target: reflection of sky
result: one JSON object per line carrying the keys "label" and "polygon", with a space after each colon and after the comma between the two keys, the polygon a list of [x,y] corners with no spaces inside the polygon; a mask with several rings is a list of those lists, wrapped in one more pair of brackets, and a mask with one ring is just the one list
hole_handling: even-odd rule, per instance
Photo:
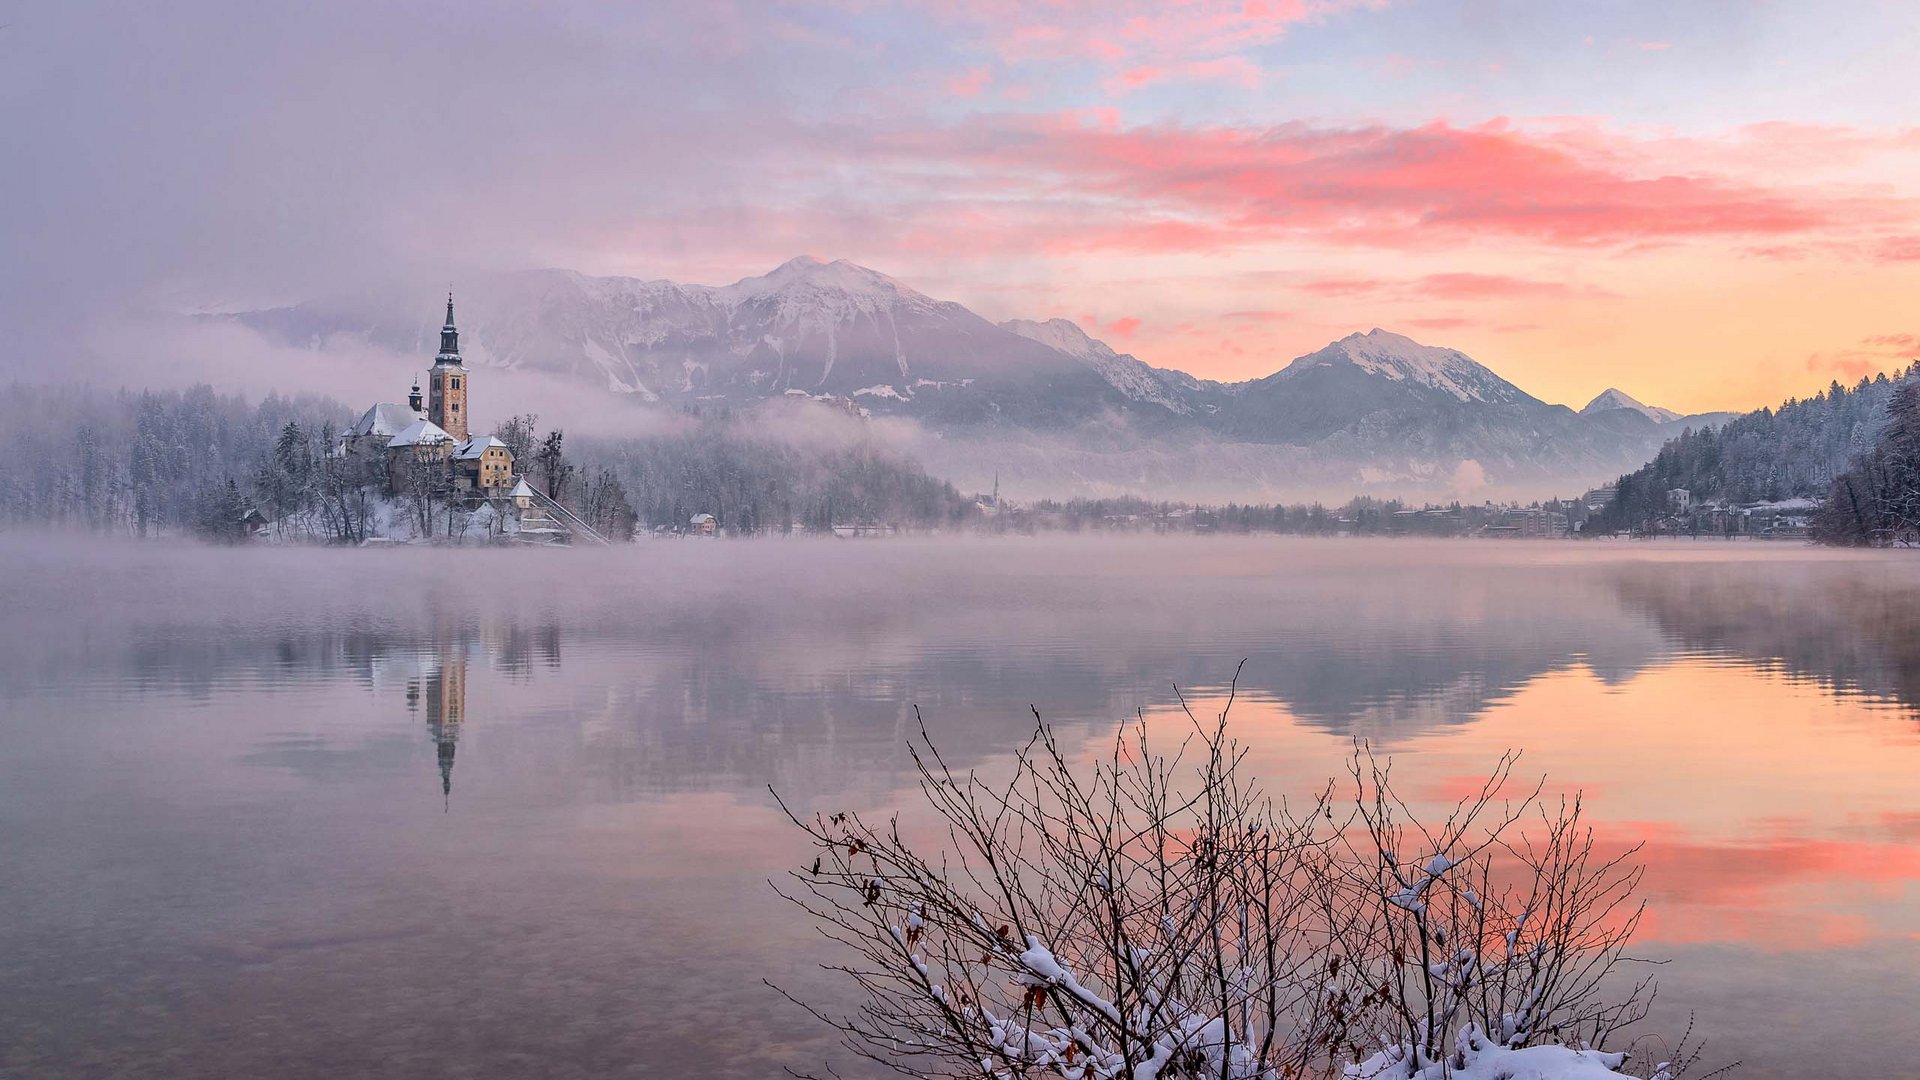
{"label": "reflection of sky", "polygon": [[[1784,964],[1808,968],[1807,1002],[1846,1002],[1847,1014],[1785,1020],[1869,1047],[1920,988],[1892,962],[1915,952],[1920,745],[1906,657],[1920,613],[1920,578],[1900,563],[1785,549],[1208,542],[655,544],[620,553],[195,552],[16,552],[22,587],[0,623],[1,857],[0,1041],[39,1065],[90,1052],[125,1062],[171,1049],[208,1071],[318,1075],[403,1060],[412,1075],[446,1075],[530,1054],[563,1075],[619,1075],[641,1056],[715,1076],[754,1076],[822,1053],[815,1032],[756,995],[761,974],[803,973],[804,936],[764,891],[793,855],[764,786],[814,808],[883,807],[905,802],[914,703],[954,761],[992,771],[1024,730],[1029,702],[1077,737],[1100,741],[1137,707],[1163,716],[1178,681],[1205,711],[1239,658],[1249,658],[1236,715],[1260,775],[1284,792],[1318,786],[1359,735],[1397,756],[1405,793],[1427,803],[1451,798],[1510,747],[1526,751],[1518,774],[1583,792],[1602,846],[1646,842],[1646,952],[1683,958],[1662,977],[1729,1056],[1762,1057],[1732,1041],[1763,1035],[1738,1007],[1748,978],[1773,987]],[[465,691],[445,808],[428,688],[458,671]],[[716,1047],[701,1017],[743,1015],[739,1036]],[[1865,581],[1878,601],[1865,618],[1833,618]],[[1792,1064],[1790,1047],[1750,1072],[1778,1076]]]}

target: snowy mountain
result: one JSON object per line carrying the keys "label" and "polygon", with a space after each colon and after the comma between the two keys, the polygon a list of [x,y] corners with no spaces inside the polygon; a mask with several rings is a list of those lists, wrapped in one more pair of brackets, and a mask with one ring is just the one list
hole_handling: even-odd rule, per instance
{"label": "snowy mountain", "polygon": [[[1378,329],[1345,337],[1257,379],[1225,384],[1154,366],[1116,350],[1067,320],[990,322],[960,304],[930,297],[893,278],[853,263],[802,257],[729,285],[709,286],[544,270],[492,275],[459,285],[461,320],[470,363],[547,371],[652,403],[745,406],[776,397],[833,397],[854,401],[871,414],[912,418],[925,433],[927,463],[964,484],[985,483],[1004,464],[1028,492],[1240,490],[1270,494],[1364,490],[1459,493],[1470,487],[1575,487],[1605,481],[1641,463],[1667,437],[1672,421],[1617,392],[1580,412],[1540,401],[1465,354]],[[283,340],[320,346],[342,335],[428,356],[437,340],[438,310],[398,311],[387,293],[229,316]]]}
{"label": "snowy mountain", "polygon": [[1323,369],[1346,368],[1393,382],[1441,392],[1463,402],[1510,404],[1535,400],[1460,351],[1419,344],[1409,338],[1376,328],[1364,334],[1354,333],[1319,351],[1296,359],[1274,377],[1281,379],[1307,379]]}
{"label": "snowy mountain", "polygon": [[1645,405],[1617,388],[1609,388],[1597,396],[1580,410],[1581,415],[1589,416],[1612,410],[1625,409],[1637,412],[1658,423],[1664,424],[1682,419],[1682,414],[1663,408]]}
{"label": "snowy mountain", "polygon": [[1056,318],[1045,322],[1015,319],[1000,323],[1002,328],[1075,358],[1094,370],[1117,390],[1132,401],[1159,405],[1179,415],[1193,415],[1198,407],[1198,399],[1223,389],[1220,383],[1197,379],[1183,372],[1155,368],[1128,354],[1119,354],[1105,343],[1091,337],[1070,320]]}

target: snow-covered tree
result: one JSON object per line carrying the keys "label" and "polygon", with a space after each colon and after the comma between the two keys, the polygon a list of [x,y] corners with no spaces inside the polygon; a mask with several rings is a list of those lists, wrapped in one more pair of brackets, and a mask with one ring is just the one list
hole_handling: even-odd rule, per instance
{"label": "snow-covered tree", "polygon": [[[914,1076],[1262,1080],[1314,1077],[1616,1077],[1627,1056],[1597,1048],[1641,1017],[1650,984],[1617,976],[1638,917],[1631,852],[1599,854],[1576,801],[1544,806],[1534,793],[1504,800],[1515,758],[1502,759],[1484,788],[1429,825],[1393,792],[1387,765],[1358,750],[1347,791],[1332,783],[1300,802],[1272,800],[1248,777],[1223,713],[1168,744],[1142,720],[1091,761],[1072,755],[1042,722],[1004,779],[953,772],[923,731],[912,749],[924,798],[940,820],[932,838],[908,837],[897,817],[880,824],[853,812],[790,816],[812,842],[811,862],[781,892],[841,948],[855,997],[851,1010],[801,1004],[840,1033],[849,1051]],[[1653,1062],[1645,1075],[1673,1077],[1681,1067]]]}

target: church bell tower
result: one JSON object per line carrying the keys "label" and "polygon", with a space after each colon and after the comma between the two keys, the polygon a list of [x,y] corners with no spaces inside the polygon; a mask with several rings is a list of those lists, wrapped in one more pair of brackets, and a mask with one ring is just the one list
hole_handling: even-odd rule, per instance
{"label": "church bell tower", "polygon": [[467,373],[459,353],[458,332],[455,325],[452,293],[447,303],[446,323],[442,326],[440,351],[429,374],[428,419],[461,442],[469,438],[467,399]]}

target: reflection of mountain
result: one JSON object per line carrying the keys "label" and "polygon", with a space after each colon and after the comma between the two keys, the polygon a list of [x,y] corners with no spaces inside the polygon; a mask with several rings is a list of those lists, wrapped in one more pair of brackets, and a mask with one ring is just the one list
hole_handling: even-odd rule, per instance
{"label": "reflection of mountain", "polygon": [[1894,700],[1920,712],[1920,582],[1909,565],[1879,559],[1807,563],[1795,566],[1735,562],[1711,566],[1626,568],[1618,574],[1617,589],[1624,607],[1651,617],[1667,635],[1688,648],[1732,654],[1755,661],[1778,664],[1790,675],[1813,680],[1840,693],[1862,693]]}
{"label": "reflection of mountain", "polygon": [[[261,759],[322,779],[373,753],[415,769],[421,708],[448,788],[456,752],[464,780],[527,802],[709,790],[752,792],[771,782],[800,798],[829,791],[890,789],[902,776],[915,704],[958,764],[978,764],[1026,734],[1029,704],[1071,730],[1099,732],[1138,709],[1169,705],[1174,684],[1205,695],[1247,659],[1241,689],[1326,732],[1389,744],[1474,718],[1541,675],[1578,665],[1623,682],[1683,645],[1769,661],[1830,683],[1920,702],[1920,587],[1883,563],[1764,560],[1600,561],[1583,548],[1442,543],[1266,543],[1225,540],[1169,542],[1060,541],[649,545],[643,550],[571,553],[564,567],[468,552],[476,583],[404,584],[430,564],[431,552],[395,552],[354,569],[370,578],[355,604],[327,611],[328,585],[286,574],[276,606],[319,613],[301,634],[189,553],[172,557],[171,581],[209,599],[202,608],[173,612],[135,583],[126,599],[146,618],[56,649],[52,671],[84,664],[96,676],[199,697],[243,686],[350,694],[352,722],[251,748]],[[486,716],[486,754],[471,757],[463,728],[475,713]],[[60,645],[60,625],[40,623],[30,650]],[[419,687],[415,713],[403,711],[407,684]],[[260,559],[308,560],[310,554],[268,552]]]}
{"label": "reflection of mountain", "polygon": [[[263,607],[186,553],[173,560],[172,581],[209,599],[201,609],[171,610],[135,584],[126,599],[142,617],[117,624],[118,649],[96,634],[79,647],[90,670],[134,675],[146,689],[210,695],[239,686],[303,688],[361,695],[356,719],[276,751],[281,764],[314,778],[337,773],[342,758],[427,721],[447,788],[456,752],[465,782],[522,785],[518,799],[577,798],[582,785],[621,798],[663,790],[756,790],[770,781],[795,794],[892,786],[903,769],[914,704],[960,763],[977,763],[1025,735],[1030,703],[1054,722],[1091,732],[1172,700],[1173,684],[1206,693],[1247,659],[1241,688],[1325,731],[1389,743],[1472,718],[1542,674],[1583,663],[1619,679],[1658,659],[1664,645],[1654,624],[1622,615],[1603,568],[1546,556],[1568,549],[1450,545],[1220,542],[971,541],[882,544],[647,545],[643,550],[569,553],[565,567],[486,553],[463,553],[464,574],[431,578],[432,553],[405,551],[353,566],[362,580],[348,603],[328,583],[287,573]],[[462,727],[475,713],[486,716],[487,754],[471,758]],[[290,631],[276,610],[312,612],[309,632]],[[259,552],[259,560],[304,561],[311,552]],[[408,684],[417,685],[416,712],[402,711]]]}

